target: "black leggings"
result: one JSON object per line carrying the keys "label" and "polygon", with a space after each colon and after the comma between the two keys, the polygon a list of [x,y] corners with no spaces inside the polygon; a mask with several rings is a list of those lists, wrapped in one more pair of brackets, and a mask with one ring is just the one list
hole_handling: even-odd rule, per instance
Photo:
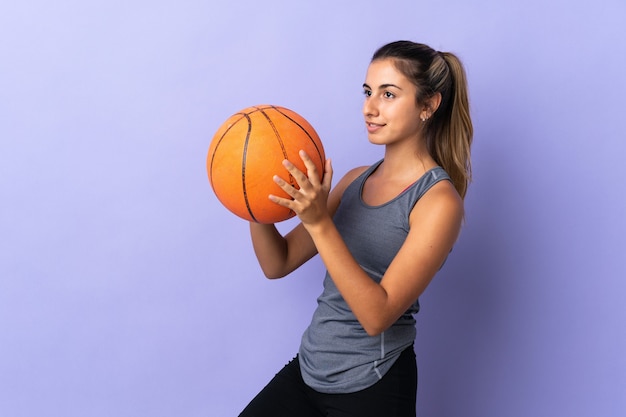
{"label": "black leggings", "polygon": [[403,351],[399,358],[385,376],[374,385],[358,392],[345,394],[328,394],[320,393],[307,386],[302,379],[297,356],[282,369],[242,412],[239,417],[377,417],[415,417],[416,411],[417,369],[414,351],[412,346]]}

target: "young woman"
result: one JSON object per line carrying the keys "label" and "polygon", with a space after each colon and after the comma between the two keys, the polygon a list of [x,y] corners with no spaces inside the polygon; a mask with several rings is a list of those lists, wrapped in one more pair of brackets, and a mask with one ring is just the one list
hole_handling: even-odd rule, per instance
{"label": "young woman", "polygon": [[[273,225],[250,223],[250,230],[255,253],[267,278],[280,278],[290,273],[316,254],[320,255],[327,269],[323,290],[311,322],[303,335],[298,355],[279,372],[240,415],[244,417],[373,416],[415,416],[417,373],[413,344],[416,333],[414,315],[419,309],[418,298],[444,263],[459,234],[463,218],[463,201],[470,178],[470,148],[473,131],[469,114],[466,78],[462,65],[454,54],[438,52],[425,45],[406,41],[397,41],[381,47],[373,56],[365,78],[363,111],[369,142],[384,146],[384,158],[369,167],[359,167],[348,172],[331,191],[332,167],[329,159],[322,173],[318,172],[306,153],[300,153],[308,172],[301,172],[288,161],[284,161],[285,173],[278,173],[273,179],[292,199],[268,196],[275,203],[292,209],[302,222],[283,237]],[[300,185],[298,190],[281,178],[291,174]]]}

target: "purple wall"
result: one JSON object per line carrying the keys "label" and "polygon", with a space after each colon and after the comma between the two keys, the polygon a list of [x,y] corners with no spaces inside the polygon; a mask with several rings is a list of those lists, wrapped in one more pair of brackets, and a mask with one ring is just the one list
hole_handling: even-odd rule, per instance
{"label": "purple wall", "polygon": [[626,229],[624,110],[626,55],[625,2],[618,0],[578,6],[569,2],[433,2],[399,1],[389,5],[371,1],[266,2],[144,1],[23,1],[0,5],[0,416],[161,417],[234,416],[295,352],[320,290],[323,268],[318,258],[284,281],[263,280],[248,239],[246,224],[222,208],[210,190],[203,164],[212,134],[231,113],[253,104],[272,103],[296,109],[318,129],[339,176],[352,166],[375,162],[382,150],[367,143],[361,116],[361,85],[371,52],[385,42],[405,37],[458,53],[467,66],[476,133],[473,157],[475,179],[467,199],[467,224],[448,264],[423,296],[416,343],[420,376],[418,410],[425,416],[525,417],[530,416],[623,416],[626,409],[626,312],[624,308]]}

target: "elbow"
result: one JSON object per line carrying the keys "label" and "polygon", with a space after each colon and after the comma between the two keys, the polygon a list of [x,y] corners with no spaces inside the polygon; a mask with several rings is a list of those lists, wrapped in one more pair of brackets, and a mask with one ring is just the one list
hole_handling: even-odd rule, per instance
{"label": "elbow", "polygon": [[284,275],[272,274],[264,274],[266,279],[271,280],[273,280],[280,279],[284,277]]}
{"label": "elbow", "polygon": [[284,272],[277,270],[262,268],[262,271],[266,279],[272,280],[279,279],[285,277],[286,275]]}
{"label": "elbow", "polygon": [[389,327],[390,326],[385,323],[381,322],[377,322],[373,323],[368,323],[367,325],[363,324],[363,328],[367,334],[368,336],[373,337],[378,336],[388,329]]}
{"label": "elbow", "polygon": [[380,335],[384,330],[369,328],[365,328],[365,330],[368,336],[373,337]]}
{"label": "elbow", "polygon": [[377,312],[373,314],[368,310],[367,314],[363,314],[357,317],[358,320],[366,334],[372,337],[379,336],[390,328],[396,321],[400,317],[390,312],[385,312],[380,309],[372,309]]}
{"label": "elbow", "polygon": [[[362,327],[368,336],[374,337],[380,335],[389,329],[400,317],[400,315],[390,311],[386,312],[382,309],[372,309],[376,311],[376,314],[367,314],[361,315],[358,319]],[[367,312],[371,313],[371,311]]]}

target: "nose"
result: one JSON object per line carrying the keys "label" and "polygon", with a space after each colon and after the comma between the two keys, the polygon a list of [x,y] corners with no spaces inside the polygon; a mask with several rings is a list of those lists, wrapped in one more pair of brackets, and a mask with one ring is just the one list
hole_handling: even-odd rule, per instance
{"label": "nose", "polygon": [[372,97],[366,97],[364,100],[363,106],[363,110],[362,110],[365,117],[370,117],[375,116],[378,114],[378,110],[375,101]]}

